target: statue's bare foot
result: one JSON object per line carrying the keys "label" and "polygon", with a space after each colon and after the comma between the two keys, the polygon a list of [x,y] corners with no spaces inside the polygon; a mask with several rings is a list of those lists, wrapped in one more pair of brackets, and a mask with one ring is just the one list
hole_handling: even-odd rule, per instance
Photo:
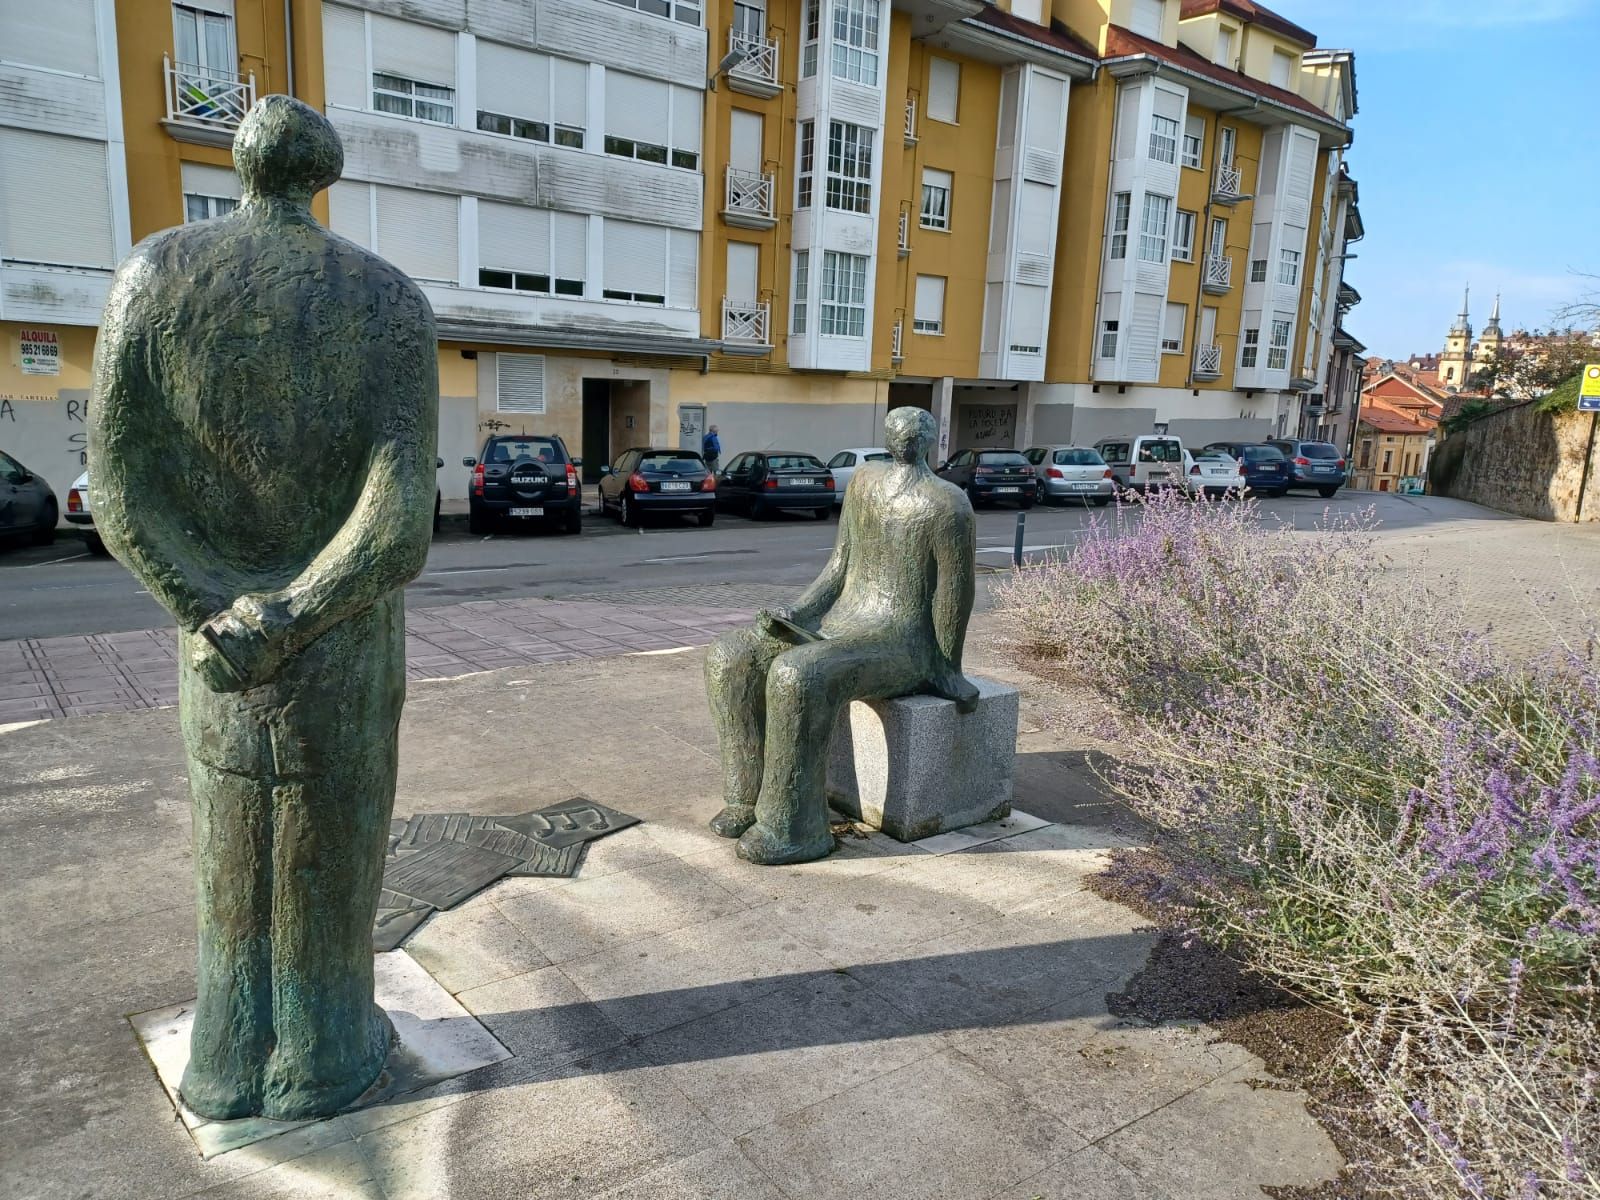
{"label": "statue's bare foot", "polygon": [[179,1095],[182,1102],[191,1112],[211,1120],[232,1120],[254,1115],[259,1111],[261,1083],[259,1070],[247,1075],[230,1076],[226,1068],[213,1072],[200,1069],[192,1062],[185,1071],[180,1084]]}
{"label": "statue's bare foot", "polygon": [[724,838],[738,838],[755,823],[755,810],[753,805],[740,805],[728,804],[709,823],[712,831]]}
{"label": "statue's bare foot", "polygon": [[835,847],[835,838],[825,826],[821,834],[806,842],[793,842],[759,824],[753,824],[740,838],[736,850],[739,857],[758,865],[779,865],[812,861],[826,857]]}

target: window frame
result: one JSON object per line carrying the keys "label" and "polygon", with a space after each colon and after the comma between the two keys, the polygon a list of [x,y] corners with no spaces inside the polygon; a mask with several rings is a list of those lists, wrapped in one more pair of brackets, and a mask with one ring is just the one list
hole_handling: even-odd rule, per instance
{"label": "window frame", "polygon": [[1115,192],[1113,196],[1109,250],[1109,258],[1115,260],[1126,259],[1131,217],[1131,191]]}
{"label": "window frame", "polygon": [[[925,276],[917,275],[913,281],[913,314],[912,329],[914,333],[926,336],[944,336],[943,321],[944,309],[948,291],[948,276]],[[936,320],[921,318],[916,315],[916,282],[925,277],[939,280],[939,314]]]}
{"label": "window frame", "polygon": [[[214,219],[224,216],[236,210],[241,202],[238,198],[217,195],[209,193],[185,192],[183,196],[184,204],[184,224]],[[190,205],[191,201],[200,201],[207,210],[203,216],[191,216]]]}
{"label": "window frame", "polygon": [[868,257],[840,251],[825,250],[819,292],[819,335],[825,337],[842,337],[861,338],[866,336],[867,286]]}
{"label": "window frame", "polygon": [[[1161,264],[1168,263],[1168,248],[1170,244],[1172,215],[1174,207],[1173,198],[1155,192],[1145,192],[1143,199],[1139,240],[1138,257],[1140,261]],[[1152,228],[1151,216],[1154,209],[1159,209],[1161,216],[1161,228],[1157,231]]]}
{"label": "window frame", "polygon": [[[1292,319],[1274,317],[1271,322],[1266,365],[1268,370],[1287,370],[1289,350],[1292,337]],[[1278,337],[1281,329],[1283,338]]]}
{"label": "window frame", "polygon": [[1301,252],[1284,247],[1280,249],[1277,277],[1277,282],[1282,285],[1289,286],[1298,286],[1300,277]]}
{"label": "window frame", "polygon": [[814,201],[815,157],[815,120],[807,119],[799,122],[799,142],[797,151],[796,192],[796,209],[810,209]]}
{"label": "window frame", "polygon": [[[947,232],[951,231],[951,203],[953,188],[953,173],[925,166],[922,171],[921,184],[921,205],[919,215],[919,226],[925,229]],[[936,182],[930,184],[928,176],[930,171],[945,178],[946,182],[942,185]],[[942,194],[942,204],[938,201]]]}
{"label": "window frame", "polygon": [[609,0],[619,6],[631,8],[646,14],[699,27],[704,25],[702,6],[700,0]]}
{"label": "window frame", "polygon": [[[825,175],[824,206],[830,210],[863,214],[871,214],[873,194],[872,174],[876,129],[840,120],[830,120]],[[847,174],[846,169],[854,169],[855,174]]]}
{"label": "window frame", "polygon": [[[406,119],[453,127],[456,122],[456,91],[454,87],[410,78],[385,71],[369,71],[368,94],[371,111]],[[448,110],[448,119],[421,115],[418,110],[421,105]],[[392,103],[405,103],[410,111],[378,107],[378,96],[388,97]],[[406,89],[379,85],[380,78],[406,85]],[[419,96],[417,88],[427,88],[441,95]]]}
{"label": "window frame", "polygon": [[1259,360],[1260,327],[1248,328],[1241,329],[1240,359],[1239,363],[1240,369],[1256,369]]}
{"label": "window frame", "polygon": [[1204,140],[1204,123],[1202,118],[1192,118],[1199,121],[1200,135],[1195,135],[1190,133],[1186,124],[1181,136],[1180,149],[1180,163],[1183,168],[1197,170],[1203,169]]}
{"label": "window frame", "polygon": [[807,308],[809,277],[809,250],[795,251],[793,274],[791,305],[791,335],[804,335],[807,331]]}
{"label": "window frame", "polygon": [[1116,357],[1119,338],[1120,323],[1118,319],[1108,319],[1102,321],[1098,350],[1100,359],[1112,359]]}
{"label": "window frame", "polygon": [[832,11],[830,70],[832,77],[871,87],[878,87],[882,36],[877,0],[833,0]]}
{"label": "window frame", "polygon": [[801,60],[801,78],[813,78],[817,72],[818,49],[820,41],[820,19],[822,0],[806,0],[802,21],[803,36]]}
{"label": "window frame", "polygon": [[[1163,313],[1163,325],[1159,343],[1160,353],[1182,355],[1188,327],[1188,304],[1181,302],[1167,301]],[[1174,344],[1168,337],[1166,327],[1168,313],[1175,308],[1183,311],[1179,323],[1179,336]]]}
{"label": "window frame", "polygon": [[[1153,113],[1151,120],[1150,130],[1147,146],[1147,157],[1152,161],[1168,164],[1176,164],[1182,128],[1176,119]],[[1170,134],[1165,130],[1164,126],[1171,126]]]}
{"label": "window frame", "polygon": [[1267,279],[1267,258],[1250,259],[1249,283],[1265,283]]}
{"label": "window frame", "polygon": [[[1171,246],[1171,257],[1173,261],[1192,263],[1194,259],[1194,240],[1199,214],[1192,210],[1184,210],[1180,208],[1176,210],[1176,214],[1173,220]],[[1187,239],[1180,237],[1180,233],[1185,227],[1185,218],[1187,218]]]}

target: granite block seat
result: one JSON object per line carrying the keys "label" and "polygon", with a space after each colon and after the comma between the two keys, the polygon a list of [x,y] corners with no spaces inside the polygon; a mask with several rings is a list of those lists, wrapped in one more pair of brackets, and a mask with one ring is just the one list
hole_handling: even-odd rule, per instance
{"label": "granite block seat", "polygon": [[976,710],[963,715],[951,701],[928,695],[915,695],[883,701],[853,702],[841,714],[830,741],[826,796],[834,808],[901,841],[913,841],[1009,815],[1012,803],[1019,700],[1016,688],[976,676],[969,676],[980,692]]}

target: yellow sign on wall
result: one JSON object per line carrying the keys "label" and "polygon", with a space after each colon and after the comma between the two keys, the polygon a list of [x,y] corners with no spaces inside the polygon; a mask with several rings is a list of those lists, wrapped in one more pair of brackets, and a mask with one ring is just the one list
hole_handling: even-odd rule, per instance
{"label": "yellow sign on wall", "polygon": [[1585,366],[1581,377],[1578,406],[1578,411],[1600,412],[1600,364],[1590,364]]}

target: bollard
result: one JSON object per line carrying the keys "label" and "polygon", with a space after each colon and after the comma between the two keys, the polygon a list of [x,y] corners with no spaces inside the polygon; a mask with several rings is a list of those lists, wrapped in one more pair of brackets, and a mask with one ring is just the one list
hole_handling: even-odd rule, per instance
{"label": "bollard", "polygon": [[1026,511],[1018,509],[1014,543],[1014,567],[1022,566],[1025,534]]}

